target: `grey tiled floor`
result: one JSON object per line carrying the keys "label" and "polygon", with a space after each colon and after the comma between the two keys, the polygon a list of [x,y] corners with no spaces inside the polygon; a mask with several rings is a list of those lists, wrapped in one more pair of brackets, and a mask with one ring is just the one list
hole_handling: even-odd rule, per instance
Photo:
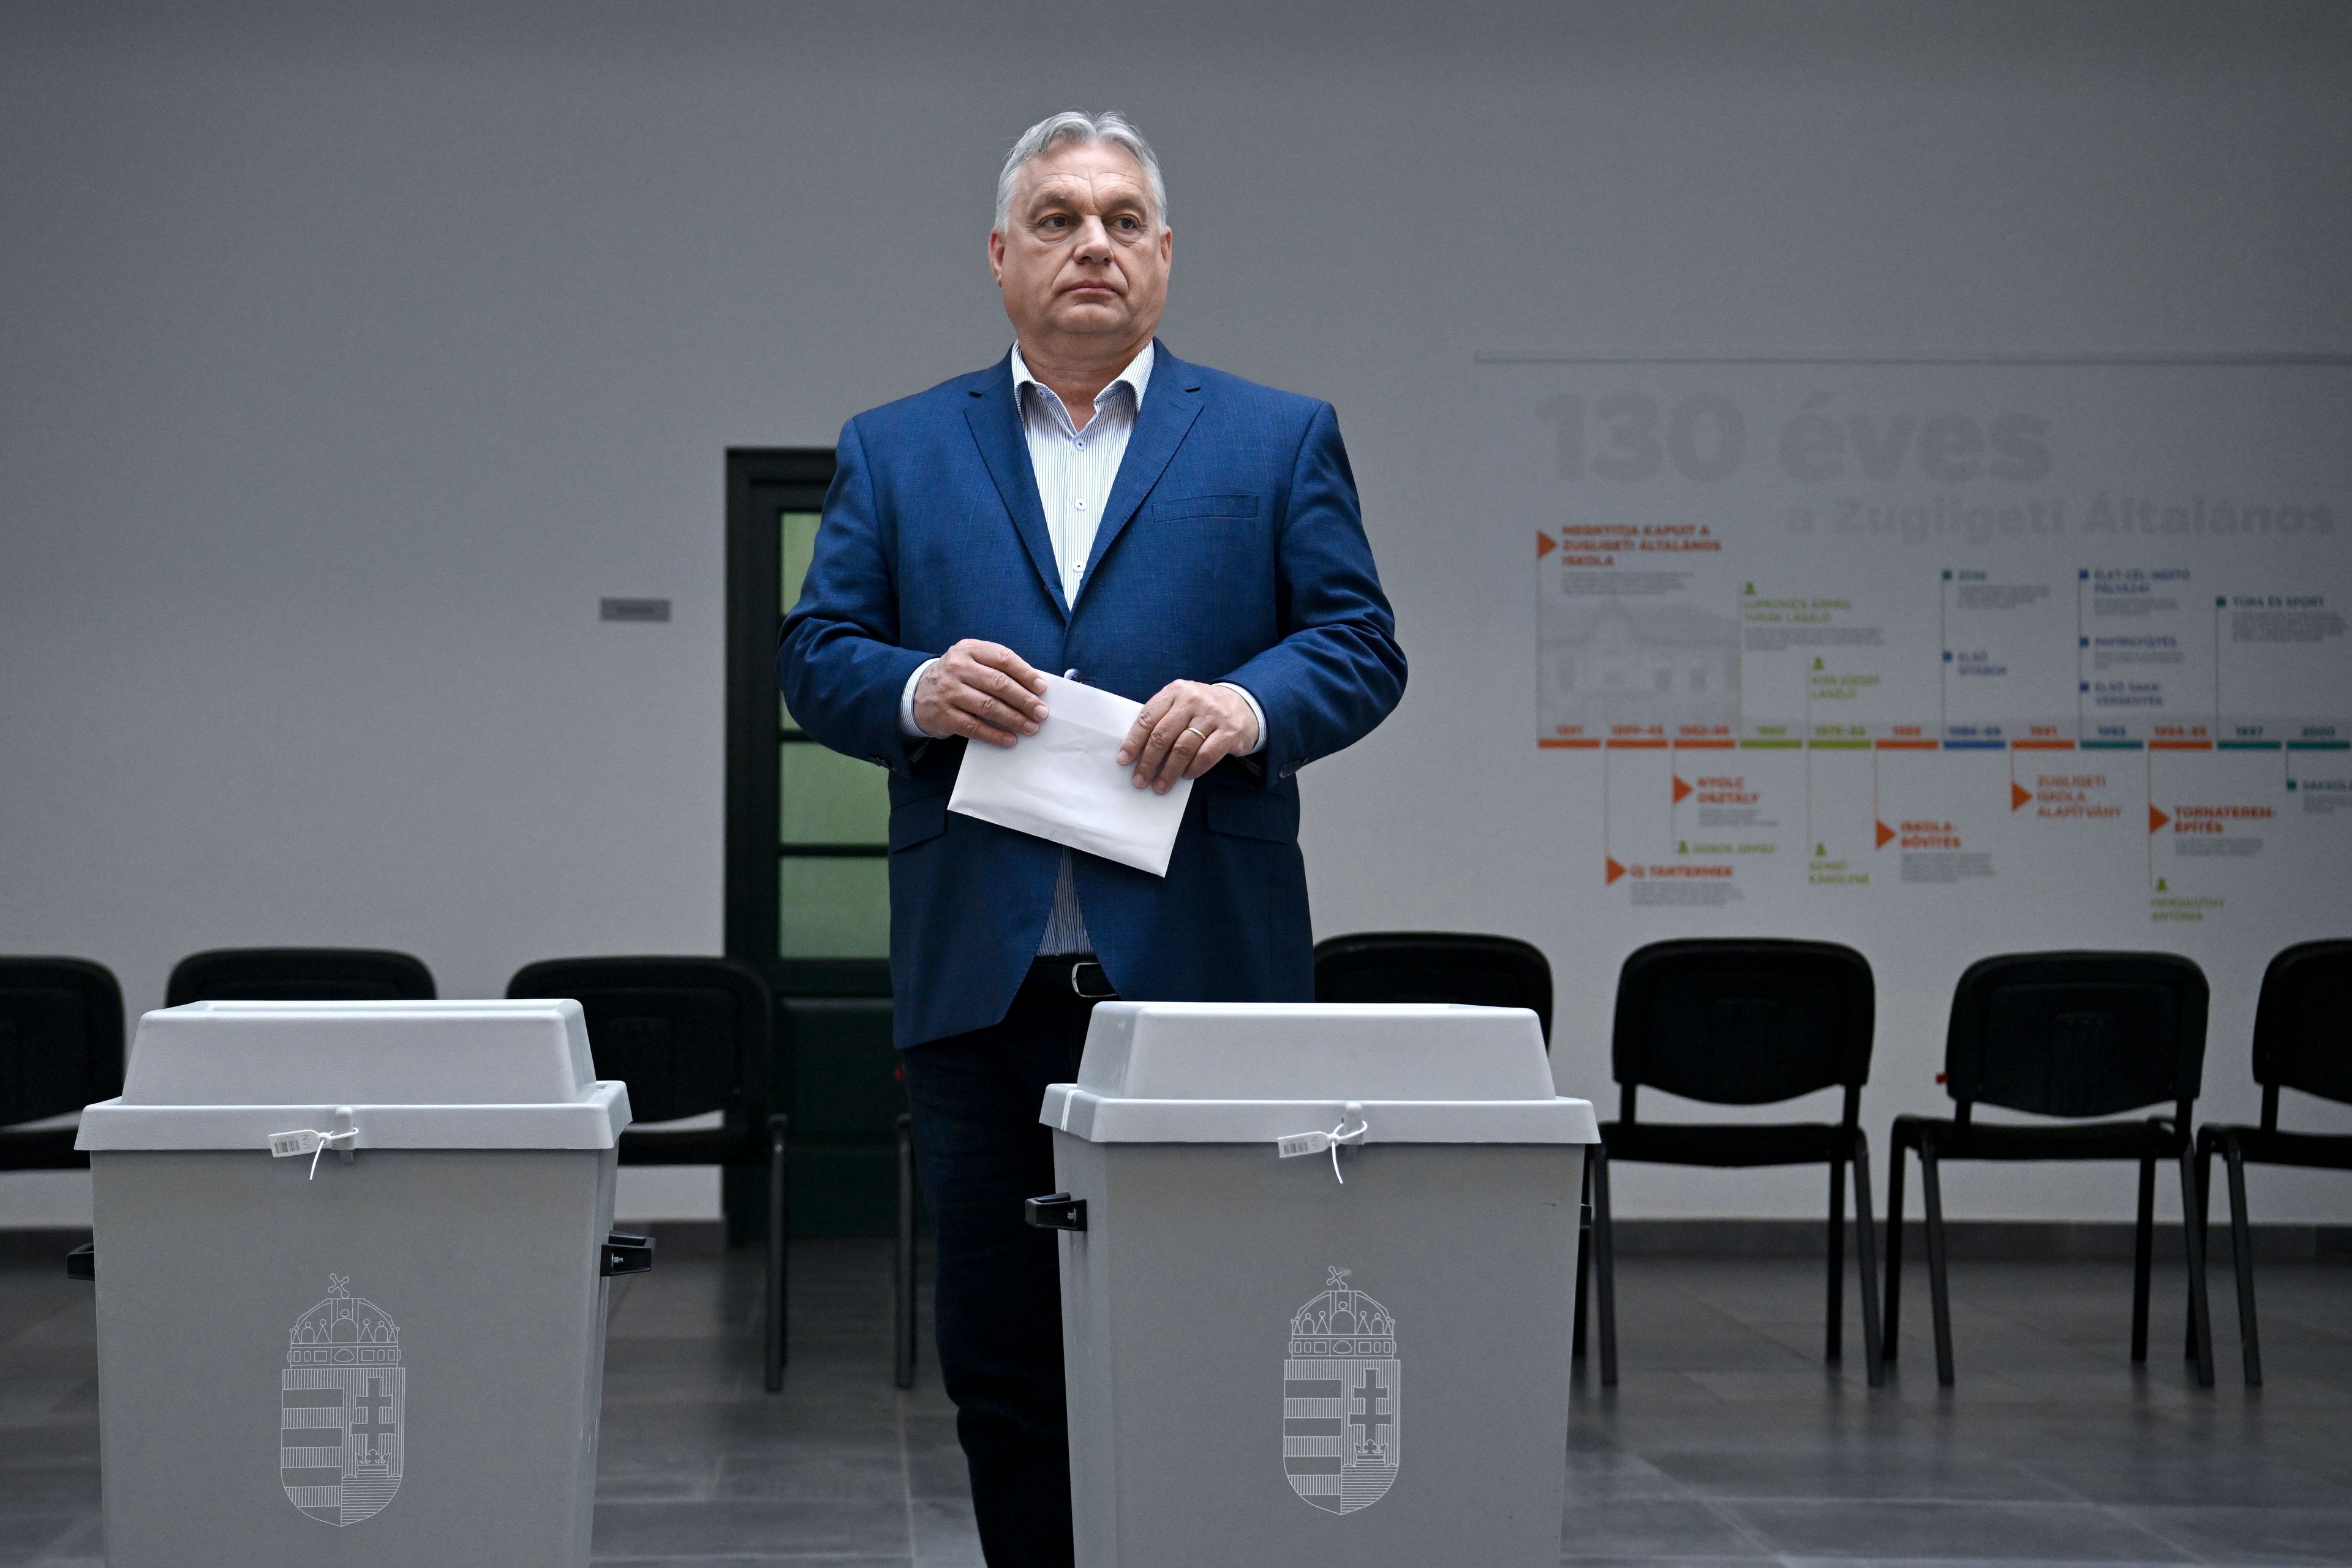
{"label": "grey tiled floor", "polygon": [[[2268,1387],[2251,1396],[2239,1384],[2226,1270],[2215,1270],[2221,1386],[2199,1392],[2180,1357],[2178,1269],[2160,1279],[2151,1362],[2135,1370],[2126,1358],[2127,1264],[1955,1264],[1958,1387],[1938,1392],[1927,1338],[1924,1278],[1912,1272],[1899,1371],[1885,1392],[1820,1362],[1820,1268],[1799,1261],[1626,1258],[1621,1265],[1623,1380],[1612,1394],[1579,1377],[1570,1440],[1566,1562],[1783,1562],[2352,1563],[2352,1267],[2269,1265],[2262,1277]],[[819,1242],[797,1247],[793,1366],[782,1395],[762,1393],[752,1331],[758,1302],[757,1257],[698,1249],[674,1237],[656,1271],[619,1289],[613,1312],[596,1533],[598,1560],[616,1563],[978,1564],[963,1469],[928,1349],[918,1390],[901,1396],[888,1380],[887,1245]],[[94,1373],[89,1295],[47,1261],[0,1264],[0,1565],[98,1563]]]}

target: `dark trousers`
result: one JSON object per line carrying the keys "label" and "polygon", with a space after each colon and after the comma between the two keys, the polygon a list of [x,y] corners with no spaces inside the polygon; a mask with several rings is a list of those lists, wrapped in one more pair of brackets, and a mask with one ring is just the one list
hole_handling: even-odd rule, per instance
{"label": "dark trousers", "polygon": [[1074,1562],[1056,1237],[1024,1224],[1022,1201],[1055,1191],[1049,1131],[1038,1121],[1045,1088],[1075,1079],[1092,1005],[1072,990],[1070,961],[1041,960],[1034,966],[1005,1019],[990,1027],[923,1044],[903,1053],[918,1169],[937,1236],[935,1319],[940,1365],[969,1467],[978,1531],[990,1568],[1066,1568]]}

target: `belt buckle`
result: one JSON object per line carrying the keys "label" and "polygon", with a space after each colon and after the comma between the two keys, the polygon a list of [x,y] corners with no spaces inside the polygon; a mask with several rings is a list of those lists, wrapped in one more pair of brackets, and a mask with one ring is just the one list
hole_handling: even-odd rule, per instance
{"label": "belt buckle", "polygon": [[[1097,1001],[1117,999],[1117,993],[1110,987],[1106,971],[1097,961],[1080,961],[1071,964],[1070,985],[1073,993],[1082,1000]],[[1088,989],[1087,971],[1093,971],[1092,978],[1100,989]]]}

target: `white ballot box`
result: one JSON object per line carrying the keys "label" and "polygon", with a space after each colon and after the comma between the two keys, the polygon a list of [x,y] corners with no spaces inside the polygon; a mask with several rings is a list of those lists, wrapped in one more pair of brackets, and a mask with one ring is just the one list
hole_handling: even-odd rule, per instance
{"label": "white ballot box", "polygon": [[1106,1003],[1094,1011],[1077,1083],[1049,1088],[1044,1108],[1063,1193],[1031,1202],[1031,1223],[1058,1228],[1076,1543],[1079,1568],[1341,1563],[1359,1568],[1475,1563],[1485,1568],[1552,1568],[1561,1542],[1572,1297],[1584,1148],[1599,1136],[1590,1103],[1556,1095],[1535,1016],[1524,1010],[1424,1005]]}
{"label": "white ballot box", "polygon": [[589,1557],[608,1275],[650,1263],[643,1238],[611,1237],[617,1136],[629,1120],[625,1086],[594,1081],[582,1008],[569,1000],[328,1003],[209,1002],[146,1014],[137,1029],[121,1096],[84,1111],[78,1143],[92,1156],[104,1542],[110,1568],[247,1568],[265,1563],[583,1565]]}

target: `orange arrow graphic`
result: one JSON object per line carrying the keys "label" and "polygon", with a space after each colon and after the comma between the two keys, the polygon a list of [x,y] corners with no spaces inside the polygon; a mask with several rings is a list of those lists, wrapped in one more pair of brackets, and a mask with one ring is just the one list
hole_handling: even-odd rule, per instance
{"label": "orange arrow graphic", "polygon": [[2033,798],[2032,793],[2011,780],[2011,807],[2013,811],[2021,808]]}
{"label": "orange arrow graphic", "polygon": [[1675,804],[1694,792],[1691,785],[1676,776],[1672,779],[1672,799]]}
{"label": "orange arrow graphic", "polygon": [[1545,557],[1557,547],[1557,542],[1549,534],[1538,533],[1538,559]]}
{"label": "orange arrow graphic", "polygon": [[2157,833],[2168,824],[2170,817],[2151,804],[2148,808],[2149,826],[2148,830],[2151,834]]}
{"label": "orange arrow graphic", "polygon": [[1897,836],[1895,831],[1881,820],[1875,823],[1875,847],[1882,847]]}
{"label": "orange arrow graphic", "polygon": [[1606,869],[1604,885],[1612,884],[1624,874],[1626,868],[1612,858],[1604,857]]}

